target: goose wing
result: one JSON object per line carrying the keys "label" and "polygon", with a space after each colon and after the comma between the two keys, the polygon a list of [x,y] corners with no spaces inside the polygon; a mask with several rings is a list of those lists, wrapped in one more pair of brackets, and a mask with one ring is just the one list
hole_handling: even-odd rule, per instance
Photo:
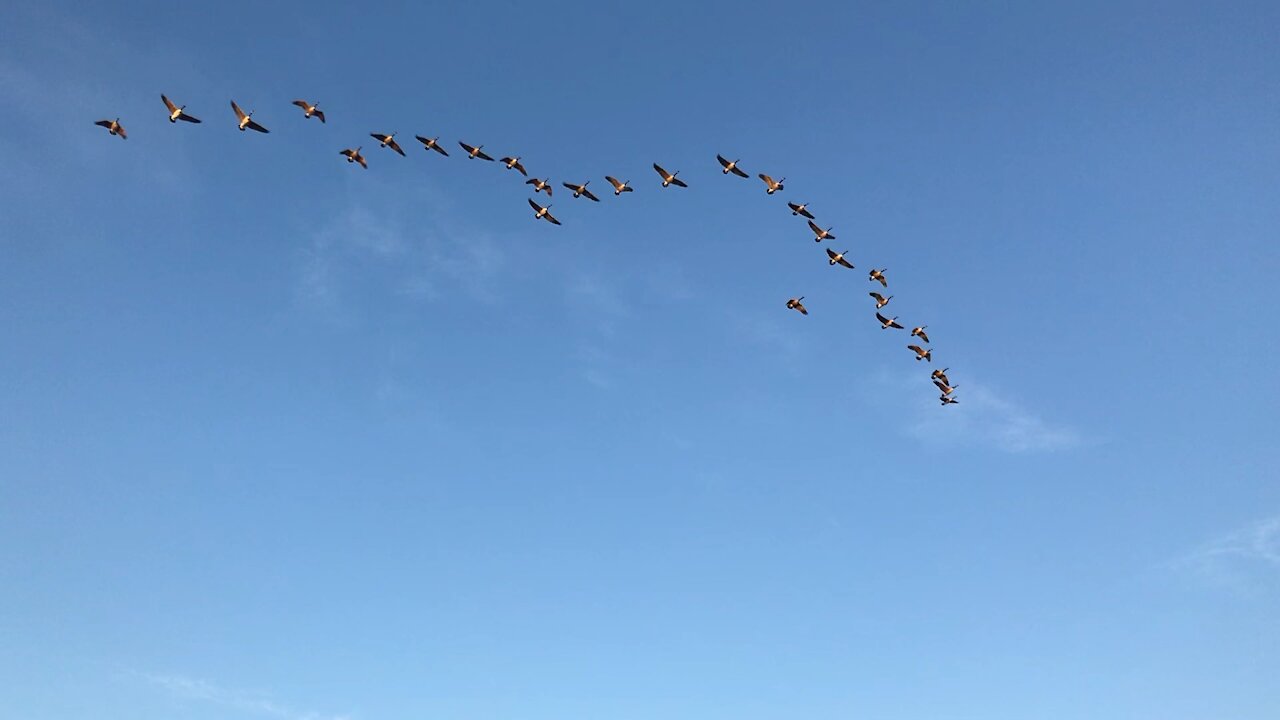
{"label": "goose wing", "polygon": [[405,156],[405,153],[400,145],[392,138],[388,138],[387,145],[393,150],[402,156]]}
{"label": "goose wing", "polygon": [[726,169],[728,169],[731,163],[731,162],[726,159],[721,155],[717,154],[716,156],[719,163]]}
{"label": "goose wing", "polygon": [[163,102],[167,108],[170,114],[174,113],[178,110],[177,106],[169,99],[162,93],[161,98]]}
{"label": "goose wing", "polygon": [[177,119],[196,124],[200,124],[201,120],[189,114],[182,110],[179,114]]}
{"label": "goose wing", "polygon": [[747,173],[737,166],[736,165],[730,169],[730,172],[741,178],[746,178],[748,177]]}
{"label": "goose wing", "polygon": [[918,355],[925,355],[925,350],[921,347],[917,345],[912,344],[907,346],[907,347]]}
{"label": "goose wing", "polygon": [[766,185],[771,187],[775,185],[774,180],[768,175],[761,172],[758,176]]}
{"label": "goose wing", "polygon": [[480,159],[493,162],[494,158],[481,151],[476,150],[475,156]]}
{"label": "goose wing", "polygon": [[615,190],[622,191],[624,187],[624,183],[611,176],[605,176],[606,181],[610,183],[615,189]]}
{"label": "goose wing", "polygon": [[869,296],[876,300],[877,303],[881,303],[884,302],[884,297],[880,293],[876,292],[870,292]]}
{"label": "goose wing", "polygon": [[679,187],[686,188],[688,187],[685,182],[676,177],[672,176],[670,180],[671,184]]}
{"label": "goose wing", "polygon": [[836,262],[841,265],[845,267],[850,269],[854,269],[854,265],[847,260],[842,256]]}
{"label": "goose wing", "polygon": [[109,120],[102,120],[94,122],[95,125],[110,129],[112,127],[113,121]]}
{"label": "goose wing", "polygon": [[664,169],[656,163],[654,163],[653,167],[658,174],[665,180],[669,180],[672,176]]}
{"label": "goose wing", "polygon": [[475,148],[465,143],[460,141],[459,144],[462,149],[469,155],[475,152]]}
{"label": "goose wing", "polygon": [[250,119],[247,124],[247,128],[266,134],[270,131],[257,122]]}
{"label": "goose wing", "polygon": [[599,202],[599,198],[588,189],[584,186],[580,192],[581,195],[595,202]]}
{"label": "goose wing", "polygon": [[304,100],[299,99],[292,101],[292,105],[293,104],[305,110],[310,110],[310,105]]}
{"label": "goose wing", "polygon": [[230,104],[238,120],[242,121],[246,118],[246,114],[242,110],[236,103],[233,99]]}
{"label": "goose wing", "polygon": [[877,311],[875,314],[876,319],[883,325],[887,326],[890,322],[890,320]]}
{"label": "goose wing", "polygon": [[808,220],[807,223],[808,225],[815,234],[815,235],[820,236],[825,232],[819,227],[811,220]]}

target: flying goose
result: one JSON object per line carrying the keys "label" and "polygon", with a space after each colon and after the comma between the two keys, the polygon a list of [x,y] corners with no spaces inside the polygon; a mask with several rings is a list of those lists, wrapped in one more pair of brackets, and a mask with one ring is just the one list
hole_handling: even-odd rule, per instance
{"label": "flying goose", "polygon": [[957,399],[944,394],[939,396],[940,401],[943,406],[951,404],[959,404]]}
{"label": "flying goose", "polygon": [[827,247],[826,252],[829,258],[829,265],[833,266],[839,264],[852,270],[855,266],[844,258],[848,250],[838,253]]}
{"label": "flying goose", "polygon": [[726,174],[732,173],[742,178],[746,178],[749,176],[738,167],[738,160],[730,161],[717,153],[717,159],[723,168],[723,173]]}
{"label": "flying goose", "polygon": [[816,225],[812,220],[808,220],[807,223],[815,235],[814,242],[820,242],[827,239],[834,239],[837,237],[829,231],[833,228],[823,229]]}
{"label": "flying goose", "polygon": [[367,161],[361,153],[362,146],[355,149],[345,149],[339,152],[340,154],[346,157],[349,163],[357,163],[367,170]]}
{"label": "flying goose", "polygon": [[587,181],[580,185],[564,182],[563,186],[573,191],[573,197],[583,196],[593,201],[599,202],[599,198],[586,188],[590,181]]}
{"label": "flying goose", "polygon": [[493,158],[482,152],[483,145],[474,147],[460,141],[459,144],[468,155],[469,159],[473,159],[477,158],[488,161],[493,161]]}
{"label": "flying goose", "polygon": [[947,383],[938,380],[934,380],[934,384],[941,391],[944,396],[952,394],[958,387],[958,385],[952,386]]}
{"label": "flying goose", "polygon": [[941,380],[945,384],[950,384],[945,372],[949,370],[949,368],[944,368],[942,369],[934,369],[931,374],[931,379],[936,380]]}
{"label": "flying goose", "polygon": [[786,306],[787,308],[796,310],[806,316],[809,313],[801,301],[805,298],[802,296],[798,298],[792,298],[787,301]]}
{"label": "flying goose", "polygon": [[785,181],[785,177],[775,181],[768,175],[761,172],[758,176],[766,185],[766,192],[770,195],[774,194],[776,191],[784,188],[783,182]]}
{"label": "flying goose", "polygon": [[882,286],[887,288],[887,280],[884,274],[887,270],[887,268],[879,269],[873,269],[869,272],[869,280],[878,281]]}
{"label": "flying goose", "polygon": [[916,353],[916,360],[927,360],[931,363],[931,349],[926,349],[913,344],[906,347]]}
{"label": "flying goose", "polygon": [[416,134],[416,139],[420,141],[424,146],[424,150],[434,150],[440,154],[448,157],[448,153],[438,143],[438,137],[434,138],[426,138]]}
{"label": "flying goose", "polygon": [[528,175],[524,166],[520,162],[520,157],[505,157],[500,160],[508,170],[513,169],[518,170],[523,177]]}
{"label": "flying goose", "polygon": [[893,296],[885,297],[876,292],[870,292],[869,295],[876,300],[876,308],[878,309],[882,308],[889,303]]}
{"label": "flying goose", "polygon": [[381,147],[386,147],[405,157],[405,153],[400,145],[394,139],[396,133],[388,134],[370,133],[370,136],[379,141]]}
{"label": "flying goose", "polygon": [[544,219],[556,225],[561,225],[561,222],[549,213],[549,209],[551,206],[544,207],[540,206],[530,198],[527,203],[535,210],[535,219]]}
{"label": "flying goose", "polygon": [[927,345],[930,341],[928,335],[924,332],[927,326],[914,327],[910,332],[911,336],[920,337]]}
{"label": "flying goose", "polygon": [[265,134],[270,132],[266,128],[250,118],[254,112],[245,113],[232,99],[231,106],[236,115],[238,124],[238,129],[242,132],[247,129],[251,129]]}
{"label": "flying goose", "polygon": [[883,329],[895,328],[898,329],[903,329],[902,325],[896,322],[897,317],[891,318],[887,318],[878,312],[875,314],[877,319],[881,324]]}
{"label": "flying goose", "polygon": [[96,121],[94,124],[108,129],[110,135],[117,135],[122,139],[127,139],[127,134],[124,128],[120,123],[118,117],[114,120],[104,120]]}
{"label": "flying goose", "polygon": [[814,215],[807,209],[808,203],[800,204],[788,202],[788,206],[792,211],[793,216],[800,215],[810,219],[814,219]]}
{"label": "flying goose", "polygon": [[181,106],[177,106],[162,93],[161,97],[169,112],[169,121],[174,124],[177,120],[181,120],[192,123],[202,123],[199,119],[189,114],[185,113],[185,105]]}
{"label": "flying goose", "polygon": [[615,196],[617,196],[624,192],[633,192],[633,188],[626,182],[621,182],[611,176],[606,176],[605,179],[614,187]]}
{"label": "flying goose", "polygon": [[679,172],[670,173],[654,162],[653,167],[658,174],[662,177],[662,187],[666,187],[673,184],[679,187],[688,187],[686,183],[677,177]]}
{"label": "flying goose", "polygon": [[317,117],[323,123],[325,123],[325,116],[323,111],[319,110],[317,105],[313,104],[301,99],[293,101],[293,104],[303,109],[305,118]]}
{"label": "flying goose", "polygon": [[552,196],[552,187],[549,183],[549,180],[545,180],[533,178],[526,181],[525,184],[533,185],[534,192],[545,191],[548,196]]}

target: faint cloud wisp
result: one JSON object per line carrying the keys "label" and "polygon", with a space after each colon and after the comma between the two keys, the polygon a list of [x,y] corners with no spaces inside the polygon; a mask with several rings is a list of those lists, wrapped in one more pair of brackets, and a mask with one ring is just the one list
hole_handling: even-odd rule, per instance
{"label": "faint cloud wisp", "polygon": [[334,715],[294,709],[258,694],[226,688],[207,680],[175,675],[162,675],[139,673],[140,677],[153,684],[164,689],[177,698],[200,701],[240,712],[286,720],[350,720],[350,715]]}
{"label": "faint cloud wisp", "polygon": [[1280,515],[1274,515],[1232,531],[1203,544],[1184,557],[1174,562],[1174,566],[1193,572],[1219,585],[1229,585],[1241,590],[1245,589],[1245,574],[1259,570],[1280,571]]}

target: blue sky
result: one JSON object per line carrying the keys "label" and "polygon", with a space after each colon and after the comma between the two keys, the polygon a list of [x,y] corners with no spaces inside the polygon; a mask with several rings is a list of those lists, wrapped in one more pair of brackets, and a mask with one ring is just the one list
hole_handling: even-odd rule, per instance
{"label": "blue sky", "polygon": [[[679,3],[249,4],[15,2],[0,10],[0,216],[0,715],[16,718],[703,718],[1271,718],[1280,704],[1280,455],[1274,416],[1280,165],[1280,9],[1274,3],[810,4]],[[522,156],[532,174],[560,181],[622,176],[637,192],[594,204],[555,193],[560,228],[532,220],[521,179],[490,163],[424,154],[413,133]],[[895,314],[929,326],[938,365],[951,367],[961,405],[940,409],[925,367],[874,321],[865,271],[888,266]],[[859,269],[831,268],[786,200],[808,201]],[[788,182],[780,194],[718,172],[717,151]],[[161,91],[205,120],[199,127],[165,122]],[[273,132],[236,133],[231,98]],[[660,189],[651,162],[682,171],[688,190]],[[409,157],[378,148],[367,133],[399,131]],[[291,99],[318,100],[330,122],[305,121]],[[131,134],[123,143],[91,122],[118,115]],[[366,173],[336,154],[360,143],[371,163]],[[808,318],[782,306],[804,294]]]}

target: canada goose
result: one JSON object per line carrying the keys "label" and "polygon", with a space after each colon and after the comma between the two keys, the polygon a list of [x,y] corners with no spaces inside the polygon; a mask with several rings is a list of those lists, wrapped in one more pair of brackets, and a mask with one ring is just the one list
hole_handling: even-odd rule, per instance
{"label": "canada goose", "polygon": [[877,319],[881,324],[883,329],[887,329],[891,328],[902,329],[902,325],[896,322],[897,317],[889,318],[884,317],[880,312],[875,313]]}
{"label": "canada goose", "polygon": [[926,349],[913,344],[906,347],[916,353],[916,360],[927,360],[931,363],[931,349]]}
{"label": "canada goose", "polygon": [[114,120],[101,120],[94,123],[97,125],[108,129],[110,135],[117,135],[122,139],[127,139],[127,134],[124,128],[120,123],[118,117]]}
{"label": "canada goose", "polygon": [[345,149],[339,152],[340,154],[346,157],[349,163],[357,163],[367,170],[367,163],[365,158],[360,152],[362,148],[358,147],[355,149]]}
{"label": "canada goose", "polygon": [[666,187],[673,184],[679,187],[688,187],[686,183],[677,178],[679,171],[671,174],[654,162],[653,167],[658,174],[662,177],[662,187]]}
{"label": "canada goose", "polygon": [[500,160],[508,170],[513,169],[518,170],[523,177],[528,175],[524,166],[520,162],[520,158],[518,157],[505,157]]}
{"label": "canada goose", "polygon": [[808,225],[815,234],[814,242],[820,242],[827,239],[834,239],[837,237],[830,232],[831,228],[823,229],[819,227],[811,220],[808,220]]}
{"label": "canada goose", "polygon": [[732,173],[742,178],[746,178],[749,176],[738,167],[738,160],[730,161],[717,153],[717,159],[723,168],[723,173],[726,174]]}
{"label": "canada goose", "polygon": [[787,308],[796,310],[806,316],[809,313],[801,301],[805,298],[802,296],[798,298],[792,298],[787,301],[786,306]]}
{"label": "canada goose", "polygon": [[448,157],[448,153],[438,143],[438,137],[434,138],[426,138],[416,134],[416,139],[420,141],[424,146],[424,150],[434,150],[440,154]]}
{"label": "canada goose", "polygon": [[953,386],[938,380],[934,380],[934,384],[941,391],[944,396],[952,394],[958,386]]}
{"label": "canada goose", "polygon": [[303,109],[305,118],[317,117],[323,123],[325,123],[325,116],[323,111],[319,110],[317,105],[308,102],[304,100],[299,99],[291,103]]}
{"label": "canada goose", "polygon": [[238,123],[238,129],[242,132],[247,129],[251,129],[265,134],[270,132],[266,128],[251,119],[253,112],[245,113],[232,99],[231,106],[236,115]]}
{"label": "canada goose", "polygon": [[957,399],[944,394],[939,397],[941,405],[945,406],[951,404],[959,404]]}
{"label": "canada goose", "polygon": [[629,186],[628,182],[621,182],[611,176],[606,176],[605,179],[614,187],[615,196],[617,196],[624,192],[633,192],[633,188]]}
{"label": "canada goose", "polygon": [[563,186],[573,191],[573,197],[583,196],[593,201],[599,202],[599,198],[586,188],[590,181],[587,181],[580,185],[576,185],[566,182],[562,183]]}
{"label": "canada goose", "polygon": [[799,204],[791,202],[788,202],[788,206],[792,211],[793,216],[800,215],[813,220],[815,216],[807,209],[808,205],[807,203],[803,204]]}
{"label": "canada goose", "polygon": [[778,190],[784,189],[784,185],[785,177],[775,181],[768,174],[761,173],[757,176],[765,183],[767,190],[766,189],[767,194],[772,195]]}
{"label": "canada goose", "polygon": [[482,152],[483,145],[473,147],[465,143],[460,141],[459,145],[467,152],[469,159],[473,159],[477,158],[488,161],[493,161],[493,158]]}
{"label": "canada goose", "polygon": [[885,297],[876,292],[870,292],[869,295],[876,300],[876,308],[878,309],[882,308],[889,303],[893,296]]}
{"label": "canada goose", "polygon": [[936,380],[941,380],[945,384],[950,385],[949,380],[945,374],[950,368],[944,368],[942,369],[934,369],[931,374],[931,379]]}
{"label": "canada goose", "polygon": [[887,280],[884,274],[887,270],[887,268],[879,269],[873,269],[869,272],[869,280],[878,281],[882,286],[887,288]]}
{"label": "canada goose", "polygon": [[181,106],[177,106],[172,102],[162,93],[161,97],[169,112],[169,122],[174,123],[178,120],[199,124],[201,120],[189,114],[185,113],[185,105]]}
{"label": "canada goose", "polygon": [[556,225],[561,225],[561,222],[549,213],[550,204],[546,207],[539,206],[538,204],[529,198],[528,203],[535,211],[535,219],[544,219]]}
{"label": "canada goose", "polygon": [[400,145],[394,139],[396,133],[386,134],[370,133],[370,136],[379,141],[381,147],[385,147],[389,148],[404,157],[405,153]]}
{"label": "canada goose", "polygon": [[545,191],[548,196],[552,196],[552,187],[549,183],[549,180],[545,180],[533,178],[526,181],[525,184],[533,185],[533,187],[535,194],[540,191]]}
{"label": "canada goose", "polygon": [[910,332],[911,336],[920,337],[927,345],[930,341],[928,335],[924,332],[927,326],[914,327]]}
{"label": "canada goose", "polygon": [[829,265],[835,266],[834,265],[839,264],[847,268],[853,269],[855,266],[844,258],[848,251],[837,253],[829,248],[827,248],[826,252],[829,258]]}

